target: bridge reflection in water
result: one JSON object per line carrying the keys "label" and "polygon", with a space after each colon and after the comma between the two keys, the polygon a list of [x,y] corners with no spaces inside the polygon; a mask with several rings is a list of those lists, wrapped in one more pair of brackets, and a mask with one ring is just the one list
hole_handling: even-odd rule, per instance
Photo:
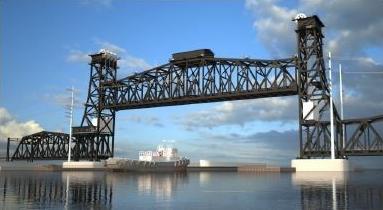
{"label": "bridge reflection in water", "polygon": [[79,208],[86,207],[90,204],[95,207],[103,209],[110,209],[111,207],[113,192],[113,182],[107,178],[107,174],[104,173],[84,172],[15,172],[2,172],[0,182],[2,188],[2,201],[3,205],[8,206],[8,204],[15,207],[24,204],[21,206],[28,208],[48,208],[65,207],[69,209],[72,208],[70,206]]}
{"label": "bridge reflection in water", "polygon": [[[0,172],[0,209],[16,209],[57,208],[74,209],[89,208],[94,209],[147,208],[159,207],[170,209],[178,209],[184,207],[186,201],[191,209],[208,205],[213,208],[221,208],[226,206],[219,203],[224,201],[228,204],[245,209],[253,209],[259,207],[277,205],[278,209],[332,209],[336,210],[349,209],[383,209],[383,183],[381,179],[383,172],[322,173],[265,174],[245,173],[220,173],[214,172],[188,173],[170,173],[158,174],[136,173],[81,172],[18,172]],[[237,185],[241,188],[233,190]]]}
{"label": "bridge reflection in water", "polygon": [[[91,206],[97,209],[112,209],[114,190],[118,192],[116,203],[123,201],[127,198],[128,192],[133,189],[137,190],[137,196],[145,196],[154,197],[158,200],[167,200],[174,196],[175,189],[180,181],[184,182],[187,181],[186,173],[163,173],[158,174],[138,173],[119,173],[97,172],[15,172],[0,172],[0,186],[2,197],[0,204],[0,208],[9,206],[16,207],[22,206],[24,208],[49,208],[66,207],[67,209],[76,208],[88,208]],[[123,189],[125,185],[128,181],[128,189]]]}
{"label": "bridge reflection in water", "polygon": [[[292,183],[295,185],[300,187],[300,200],[302,208],[306,210],[327,209],[339,210],[348,209],[381,209],[383,206],[383,184],[380,182],[376,182],[370,176],[368,180],[364,179],[363,172],[346,173],[340,172],[300,172],[292,175]],[[381,179],[382,172],[376,175],[376,179]]]}

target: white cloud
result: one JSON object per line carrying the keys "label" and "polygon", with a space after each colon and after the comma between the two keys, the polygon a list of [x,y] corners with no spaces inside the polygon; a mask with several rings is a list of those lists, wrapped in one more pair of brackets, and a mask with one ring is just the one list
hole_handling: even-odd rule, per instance
{"label": "white cloud", "polygon": [[[324,32],[326,36],[324,50],[333,50],[337,62],[343,58],[347,57],[352,59],[342,62],[347,71],[377,71],[383,69],[379,62],[365,55],[365,51],[373,45],[378,48],[382,48],[383,44],[375,45],[383,42],[382,28],[383,18],[380,14],[382,7],[376,5],[383,6],[382,2],[374,4],[361,1],[332,0],[328,1],[317,0],[313,1],[299,1],[297,7],[293,9],[281,6],[282,1],[276,0],[246,0],[245,7],[255,15],[253,25],[257,33],[257,37],[265,46],[272,56],[277,58],[294,55],[296,51],[295,24],[292,19],[297,13],[303,12],[309,15],[318,14],[326,26]],[[281,98],[259,99],[250,101],[226,102],[213,108],[188,115],[182,122],[185,127],[189,129],[196,127],[214,127],[224,125],[242,125],[256,120],[265,121],[286,121],[298,120],[298,102],[296,98]],[[348,116],[353,117],[357,116],[378,114],[383,112],[382,108],[383,96],[376,87],[381,79],[381,75],[345,75],[346,90],[356,94],[346,97],[345,103]]]}
{"label": "white cloud", "polygon": [[[295,26],[294,22],[290,21],[298,12],[302,12],[309,16],[316,14],[320,17],[325,26],[324,31],[324,51],[331,50],[334,57],[335,64],[342,63],[344,72],[383,71],[381,55],[383,51],[383,18],[381,14],[383,6],[383,1],[379,0],[366,1],[360,0],[322,0],[298,1],[294,8],[289,8],[282,6],[283,2],[279,0],[247,0],[245,5],[247,9],[253,13],[254,17],[254,25],[258,38],[266,47],[274,57],[289,56],[296,53],[296,33],[294,32]],[[359,117],[379,114],[383,113],[382,105],[383,101],[383,95],[380,89],[376,88],[381,82],[382,74],[344,74],[345,91],[353,94],[347,97],[345,101],[345,108],[348,117]]]}
{"label": "white cloud", "polygon": [[[71,105],[71,93],[68,91],[64,92],[57,92],[54,94],[49,94],[51,93],[44,94],[44,100],[48,102],[48,103],[52,103],[52,102],[56,105],[60,106],[61,107],[66,107]],[[74,108],[83,108],[83,101],[82,101],[78,98],[82,98],[79,96],[80,91],[77,89],[75,89],[74,94]]]}
{"label": "white cloud", "polygon": [[115,44],[97,39],[96,38],[95,43],[100,46],[100,48],[106,49],[111,51],[117,53],[120,58],[118,62],[120,68],[119,72],[124,71],[122,74],[132,73],[134,71],[142,71],[151,68],[151,65],[149,64],[142,58],[137,57],[132,55],[128,53],[126,49]]}
{"label": "white cloud", "polygon": [[[343,77],[344,91],[345,95],[344,100],[345,117],[348,118],[362,117],[366,117],[381,114],[383,114],[383,94],[380,88],[378,88],[379,84],[383,81],[383,66],[375,63],[376,62],[372,60],[367,58],[361,58],[346,62],[341,62],[344,64],[343,67],[344,72]],[[370,73],[363,74],[363,72],[381,72],[377,74],[368,74]]]}
{"label": "white cloud", "polygon": [[[379,0],[371,1],[368,2],[360,0],[349,1],[347,0],[334,0],[330,1],[322,1],[316,6],[324,11],[323,19],[328,30],[337,32],[332,38],[330,35],[330,50],[336,54],[356,56],[366,53],[365,50],[371,47],[376,47],[382,49],[383,39],[383,19],[381,16],[381,11],[383,7],[383,2]],[[313,8],[313,11],[318,10]]]}
{"label": "white cloud", "polygon": [[136,57],[130,55],[126,55],[119,60],[119,65],[122,69],[126,68],[127,69],[132,69],[139,71],[146,70],[152,67],[151,65],[147,63],[144,59]]}
{"label": "white cloud", "polygon": [[160,119],[154,116],[147,116],[131,115],[133,116],[126,117],[125,120],[127,120],[129,122],[143,123],[143,124],[156,126],[159,127],[163,127],[163,125],[160,121]]}
{"label": "white cloud", "polygon": [[211,128],[224,125],[237,125],[242,126],[249,122],[258,121],[262,121],[287,122],[296,120],[298,115],[297,110],[298,109],[296,97],[279,97],[277,98],[268,98],[249,100],[239,101],[235,102],[231,101],[221,103],[211,109],[190,113],[186,116],[181,118],[181,123],[188,129],[192,129],[198,127],[206,127]]}
{"label": "white cloud", "polygon": [[275,3],[279,2],[275,0],[246,0],[246,8],[253,12],[255,19],[253,25],[256,30],[257,36],[260,40],[270,51],[273,57],[281,57],[292,56],[295,52],[295,38],[294,29],[295,25],[293,21],[289,21],[299,12],[294,9],[290,10],[290,9],[279,6]]}
{"label": "white cloud", "polygon": [[70,50],[68,56],[67,55],[67,60],[68,62],[72,62],[77,63],[77,62],[82,63],[88,63],[90,62],[90,58],[89,54],[91,53],[87,53],[79,50]]}
{"label": "white cloud", "polygon": [[325,43],[333,53],[335,55],[345,56],[346,55],[359,56],[365,53],[366,48],[373,47],[383,49],[383,20],[381,13],[383,6],[383,1],[379,0],[366,1],[360,0],[355,0],[351,1],[347,0],[312,0],[308,1],[300,0],[294,9],[281,6],[282,1],[278,0],[247,0],[245,5],[254,15],[254,24],[258,37],[270,51],[273,56],[288,56],[295,52],[296,46],[295,32],[294,31],[295,25],[291,20],[299,11],[310,15],[318,14],[326,26],[324,30],[326,36]]}
{"label": "white cloud", "polygon": [[332,56],[332,60],[343,63],[344,62],[350,63],[351,62],[358,62],[360,66],[361,65],[365,65],[371,67],[382,65],[379,62],[374,59],[370,57],[362,56],[352,56],[354,57],[348,56],[341,56],[343,57]]}
{"label": "white cloud", "polygon": [[196,138],[189,141],[181,142],[181,144],[186,144],[190,149],[184,152],[193,160],[205,159],[220,162],[224,161],[235,162],[249,162],[253,163],[257,162],[261,163],[278,164],[288,165],[290,160],[296,156],[298,143],[297,138],[298,130],[290,130],[282,132],[271,130],[272,131],[250,134],[247,135],[240,132],[236,133],[214,134],[210,132],[198,132],[198,136]]}
{"label": "white cloud", "polygon": [[39,132],[43,130],[41,126],[36,122],[34,120],[30,120],[25,122],[18,122],[5,108],[1,107],[0,108],[0,140],[5,140],[9,137],[14,137],[18,138],[34,133]]}
{"label": "white cloud", "polygon": [[[144,60],[146,59],[140,58],[130,54],[126,49],[110,42],[97,39],[94,39],[94,43],[96,44],[99,49],[106,49],[115,53],[121,58],[118,62],[118,66],[120,67],[119,72],[118,70],[119,75],[125,76],[128,74],[135,72],[138,72],[149,69],[153,67]],[[75,50],[71,49],[67,57],[67,61],[69,62],[90,63],[90,57],[89,55],[95,53],[86,52],[79,50]]]}
{"label": "white cloud", "polygon": [[110,7],[113,1],[114,0],[80,0],[80,3],[84,5],[100,5]]}
{"label": "white cloud", "polygon": [[117,54],[121,54],[126,53],[126,49],[123,48],[112,43],[106,41],[98,40],[100,39],[96,39],[93,41],[103,49],[107,49]]}

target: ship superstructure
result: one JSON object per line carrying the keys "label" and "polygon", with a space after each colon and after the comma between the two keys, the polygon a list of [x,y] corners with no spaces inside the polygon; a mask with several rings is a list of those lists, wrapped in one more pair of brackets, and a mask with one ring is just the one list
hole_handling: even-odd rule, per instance
{"label": "ship superstructure", "polygon": [[140,151],[139,154],[139,160],[142,161],[156,161],[154,162],[161,161],[177,161],[183,158],[181,157],[179,157],[177,149],[169,145],[158,145],[157,150],[155,151]]}

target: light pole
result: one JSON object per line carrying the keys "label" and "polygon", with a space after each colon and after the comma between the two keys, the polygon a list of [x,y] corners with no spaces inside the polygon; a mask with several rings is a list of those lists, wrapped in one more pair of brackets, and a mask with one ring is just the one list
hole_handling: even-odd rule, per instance
{"label": "light pole", "polygon": [[72,161],[71,160],[71,156],[72,140],[72,131],[73,115],[74,98],[74,88],[72,85],[71,89],[68,89],[66,90],[71,91],[71,102],[70,107],[66,107],[69,109],[69,116],[68,116],[70,120],[69,125],[69,134],[68,151],[68,162]]}
{"label": "light pole", "polygon": [[331,159],[335,159],[335,146],[334,129],[334,118],[333,105],[332,88],[332,69],[331,56],[331,52],[328,53],[329,61],[329,83],[330,101],[330,130],[331,148]]}
{"label": "light pole", "polygon": [[[342,66],[343,65],[339,64],[339,75],[340,91],[340,104],[341,120],[345,119],[344,118],[344,114],[343,101],[343,90],[342,73]],[[345,147],[345,128],[343,122],[342,124],[342,136],[343,150]]]}

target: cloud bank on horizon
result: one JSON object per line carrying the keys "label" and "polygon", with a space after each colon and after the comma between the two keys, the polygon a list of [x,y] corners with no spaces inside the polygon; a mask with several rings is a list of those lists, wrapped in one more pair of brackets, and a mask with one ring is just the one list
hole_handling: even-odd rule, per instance
{"label": "cloud bank on horizon", "polygon": [[16,138],[20,138],[26,135],[42,131],[43,129],[38,123],[33,120],[29,120],[25,122],[21,122],[17,121],[15,117],[10,114],[5,108],[1,107],[0,108],[0,141],[6,141],[8,137]]}

